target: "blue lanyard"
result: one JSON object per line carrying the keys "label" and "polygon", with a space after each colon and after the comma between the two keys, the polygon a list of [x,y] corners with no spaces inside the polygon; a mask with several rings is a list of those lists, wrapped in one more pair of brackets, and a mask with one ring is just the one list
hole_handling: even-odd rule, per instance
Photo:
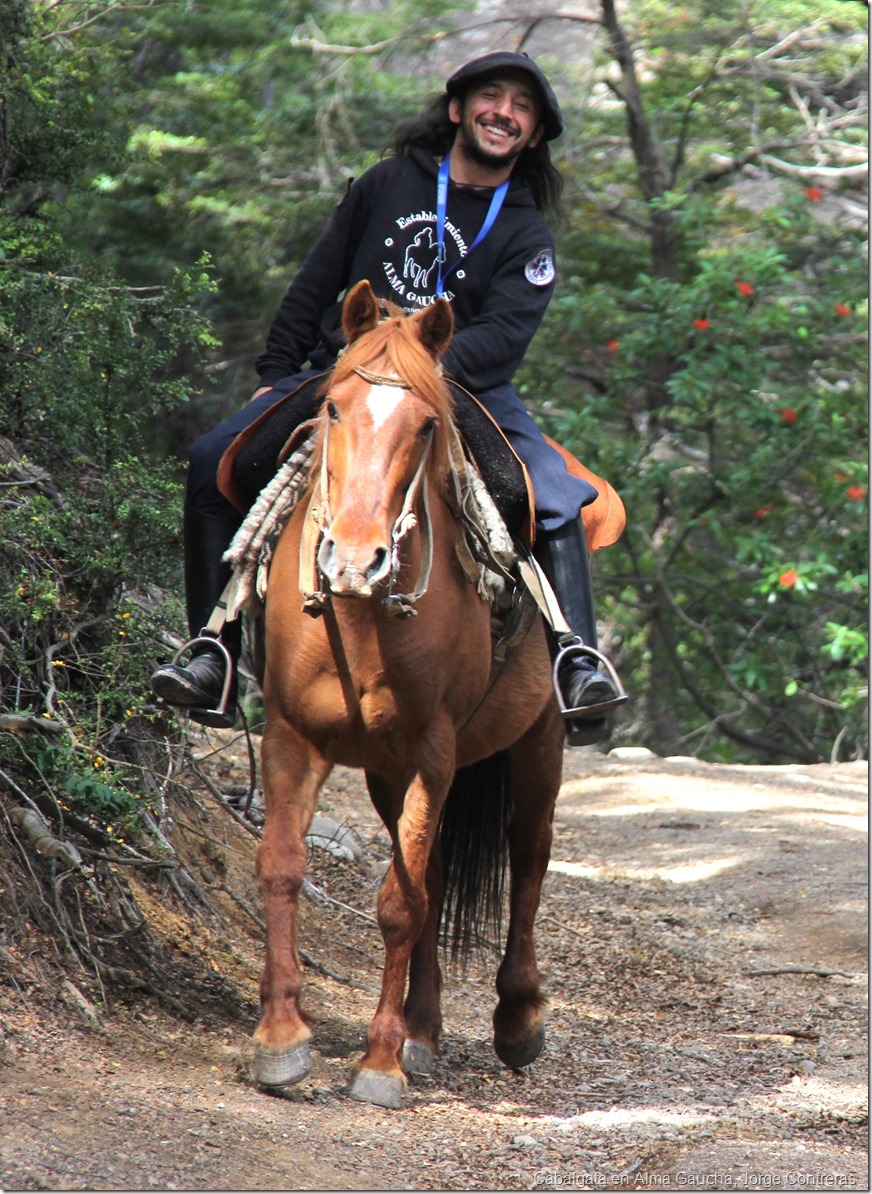
{"label": "blue lanyard", "polygon": [[487,215],[479,232],[466,254],[443,273],[443,266],[445,254],[444,243],[444,233],[450,172],[450,155],[446,154],[440,164],[437,185],[437,237],[438,269],[436,287],[436,297],[444,297],[444,282],[448,276],[482,241],[495,223],[509,186],[509,179],[495,189]]}

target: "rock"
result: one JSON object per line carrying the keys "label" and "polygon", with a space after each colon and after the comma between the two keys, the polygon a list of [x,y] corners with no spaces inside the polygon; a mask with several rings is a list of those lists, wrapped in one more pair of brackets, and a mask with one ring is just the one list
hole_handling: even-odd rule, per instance
{"label": "rock", "polygon": [[617,759],[623,761],[630,761],[639,762],[653,760],[659,757],[646,747],[617,747],[612,749],[608,753],[608,757]]}
{"label": "rock", "polygon": [[327,850],[336,857],[351,861],[360,861],[363,857],[363,848],[351,830],[341,825],[331,818],[323,816],[314,816],[306,837],[307,844]]}

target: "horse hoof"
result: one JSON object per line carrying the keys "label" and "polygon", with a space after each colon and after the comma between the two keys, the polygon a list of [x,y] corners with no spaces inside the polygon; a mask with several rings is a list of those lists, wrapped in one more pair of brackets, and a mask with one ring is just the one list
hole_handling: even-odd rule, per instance
{"label": "horse hoof", "polygon": [[404,1083],[401,1077],[373,1070],[361,1069],[355,1075],[349,1087],[349,1093],[352,1098],[385,1108],[396,1109],[402,1106],[404,1091]]}
{"label": "horse hoof", "polygon": [[432,1049],[424,1043],[407,1039],[404,1043],[402,1061],[405,1072],[410,1075],[423,1076],[430,1076],[434,1060],[434,1054]]}
{"label": "horse hoof", "polygon": [[309,1075],[312,1068],[312,1060],[308,1040],[284,1049],[270,1049],[260,1044],[256,1046],[254,1065],[255,1079],[260,1086],[267,1088],[276,1088],[296,1084]]}
{"label": "horse hoof", "polygon": [[495,1036],[494,1041],[494,1049],[499,1059],[508,1067],[514,1069],[521,1069],[536,1060],[544,1048],[545,1040],[545,1028],[541,1027],[531,1038],[524,1041],[512,1043]]}

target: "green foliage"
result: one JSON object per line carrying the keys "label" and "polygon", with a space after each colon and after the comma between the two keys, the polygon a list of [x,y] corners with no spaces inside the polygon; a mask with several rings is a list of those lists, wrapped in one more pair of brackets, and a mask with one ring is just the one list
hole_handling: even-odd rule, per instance
{"label": "green foliage", "polygon": [[112,55],[92,46],[87,53],[70,53],[67,46],[52,35],[51,24],[29,0],[5,0],[0,12],[0,141],[0,199],[20,215],[35,213],[57,185],[75,183],[87,159],[112,161],[117,151],[117,131],[100,119],[100,94],[108,86],[113,66]]}
{"label": "green foliage", "polygon": [[[210,298],[207,312],[221,324],[224,354],[216,388],[228,410],[249,397],[256,382],[252,361],[262,346],[264,330],[284,290],[340,198],[348,179],[373,163],[390,142],[397,122],[419,110],[421,99],[439,84],[418,68],[418,49],[463,7],[441,0],[423,12],[413,0],[397,0],[371,11],[293,3],[277,6],[267,0],[217,0],[203,7],[171,3],[156,9],[121,11],[105,30],[123,48],[129,130],[126,155],[112,168],[94,175],[91,194],[84,191],[67,202],[62,226],[80,236],[83,229],[96,252],[109,256],[132,284],[168,282],[172,264],[190,266],[208,253],[223,284]],[[341,46],[377,43],[388,47],[382,55],[312,53],[308,37]]]}
{"label": "green foliage", "polygon": [[137,811],[144,784],[142,750],[161,728],[162,718],[149,703],[144,682],[162,627],[178,620],[177,605],[158,596],[153,581],[167,575],[179,548],[171,527],[179,501],[178,483],[156,482],[152,473],[138,460],[123,463],[110,487],[118,508],[135,504],[142,516],[107,520],[107,512],[90,487],[59,506],[55,498],[13,490],[0,509],[0,701],[5,713],[46,719],[65,733],[23,742],[17,732],[0,733],[0,768],[19,787],[39,798],[57,801],[107,827],[128,822]]}
{"label": "green foliage", "polygon": [[169,286],[131,290],[83,261],[64,263],[62,271],[52,267],[62,251],[55,245],[30,241],[19,233],[5,238],[6,258],[0,264],[4,302],[0,320],[0,379],[6,399],[4,430],[15,438],[47,447],[62,444],[65,452],[51,464],[61,474],[90,460],[109,472],[132,446],[138,448],[169,413],[188,398],[188,386],[180,376],[180,365],[194,361],[197,353],[216,343],[195,305],[213,289],[206,260],[193,272],[176,271]]}
{"label": "green foliage", "polygon": [[[59,183],[67,196],[88,183],[95,167],[111,164],[107,146],[115,141],[108,50],[94,43],[75,47],[27,4],[6,7],[2,84],[0,228],[0,543],[0,705],[10,728],[0,734],[0,768],[9,787],[113,827],[135,818],[147,783],[141,761],[155,735],[156,711],[148,705],[143,687],[159,630],[178,619],[178,602],[161,598],[155,585],[174,583],[178,573],[180,491],[177,470],[166,462],[167,425],[191,394],[185,375],[215,342],[201,310],[213,288],[208,259],[171,272],[163,285],[131,288],[64,228],[58,214]],[[54,726],[53,734],[22,737],[22,728],[46,722]]]}
{"label": "green foliage", "polygon": [[[644,735],[657,750],[697,751],[713,758],[757,757],[781,762],[866,753],[867,497],[866,278],[862,232],[839,213],[837,199],[789,172],[740,178],[733,168],[706,174],[710,154],[744,160],[758,135],[783,139],[785,156],[803,160],[807,110],[789,98],[806,72],[811,109],[841,81],[850,97],[860,48],[842,6],[793,4],[794,26],[762,6],[748,8],[748,20],[728,7],[696,34],[673,35],[661,4],[641,6],[639,32],[657,66],[642,92],[674,184],[646,206],[623,163],[600,167],[593,184],[634,217],[629,230],[582,204],[568,238],[578,272],[565,283],[538,341],[538,367],[527,391],[538,394],[556,434],[615,483],[629,510],[627,535],[599,561],[604,613],[640,700],[630,732]],[[819,21],[831,34],[829,54],[808,56],[801,22]],[[621,110],[605,108],[591,117],[590,139],[614,137]],[[804,49],[801,67],[764,54],[786,35]],[[667,215],[671,257],[656,254],[653,212]],[[862,125],[842,113],[846,154],[862,141]],[[567,369],[549,368],[543,379],[541,360],[567,361]]]}

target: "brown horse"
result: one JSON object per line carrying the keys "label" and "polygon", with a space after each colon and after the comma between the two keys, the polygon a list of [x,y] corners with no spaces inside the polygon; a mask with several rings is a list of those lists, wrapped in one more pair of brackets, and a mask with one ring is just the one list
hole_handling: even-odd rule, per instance
{"label": "brown horse", "polygon": [[[407,1073],[428,1072],[441,1032],[438,936],[445,887],[463,932],[482,934],[485,897],[501,902],[500,856],[510,864],[509,921],[504,955],[497,974],[494,1046],[502,1061],[516,1068],[535,1060],[544,1044],[544,1006],[533,941],[533,924],[550,855],[553,810],[561,780],[564,725],[555,699],[544,633],[539,622],[499,669],[493,669],[489,606],[459,565],[458,526],[449,497],[451,399],[436,364],[454,332],[451,308],[443,299],[409,318],[392,307],[386,318],[367,282],[348,295],[343,314],[348,347],[328,380],[319,420],[313,493],[301,502],[280,537],[271,569],[266,603],[265,712],[262,763],[267,818],[257,861],[267,924],[266,962],[260,989],[262,1018],[255,1033],[257,1081],[266,1088],[290,1085],[310,1073],[310,1024],[300,1007],[301,971],[295,915],[306,862],[304,841],[321,787],[335,763],[364,769],[371,798],[392,839],[392,861],[376,905],[385,951],[380,998],[350,1090],[352,1096],[384,1106],[400,1106]],[[313,576],[316,549],[321,617],[301,611],[301,590]],[[415,617],[398,617],[404,606],[414,605]]]}

